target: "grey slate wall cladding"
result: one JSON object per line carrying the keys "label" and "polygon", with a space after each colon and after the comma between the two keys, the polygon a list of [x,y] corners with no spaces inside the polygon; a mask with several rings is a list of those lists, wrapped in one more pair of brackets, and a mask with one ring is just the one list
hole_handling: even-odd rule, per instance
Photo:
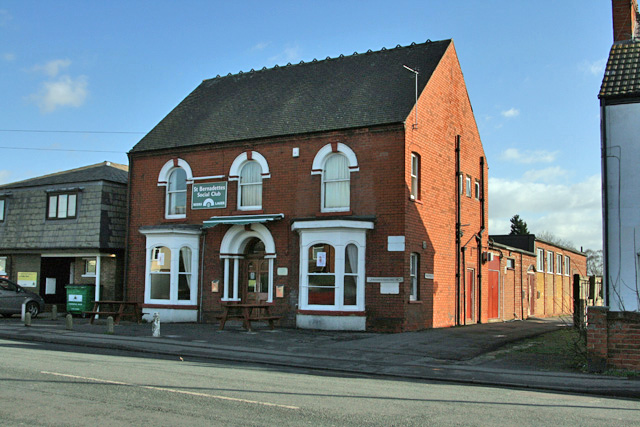
{"label": "grey slate wall cladding", "polygon": [[100,247],[105,248],[119,249],[124,248],[125,244],[126,230],[127,192],[126,186],[118,185],[110,183],[105,183],[103,187],[101,204]]}
{"label": "grey slate wall cladding", "polygon": [[46,249],[83,248],[120,249],[124,248],[126,205],[126,186],[111,183],[93,182],[72,185],[82,189],[78,195],[76,219],[54,220],[46,220],[47,191],[68,188],[68,185],[20,188],[12,189],[10,198],[8,198],[4,223],[0,223],[0,249]]}

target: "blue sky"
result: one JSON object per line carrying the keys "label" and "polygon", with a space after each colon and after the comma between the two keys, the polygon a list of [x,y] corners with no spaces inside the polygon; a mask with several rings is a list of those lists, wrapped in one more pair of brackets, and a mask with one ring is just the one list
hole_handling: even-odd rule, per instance
{"label": "blue sky", "polygon": [[0,184],[109,160],[127,164],[126,152],[204,79],[241,71],[391,47],[429,40],[454,39],[490,169],[490,234],[508,233],[510,216],[520,214],[534,234],[546,231],[586,248],[601,247],[599,106],[597,96],[612,38],[610,0],[517,1],[509,0],[337,1],[136,1],[0,0]]}

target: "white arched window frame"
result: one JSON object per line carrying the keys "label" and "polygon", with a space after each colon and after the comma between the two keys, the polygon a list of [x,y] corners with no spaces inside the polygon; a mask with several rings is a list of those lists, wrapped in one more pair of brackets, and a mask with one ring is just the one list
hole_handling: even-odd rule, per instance
{"label": "white arched window frame", "polygon": [[238,182],[238,210],[257,210],[262,209],[262,168],[258,162],[252,160],[244,163],[240,170],[240,174]]}
{"label": "white arched window frame", "polygon": [[[229,181],[238,181],[238,210],[262,210],[262,181],[271,177],[268,163],[264,156],[255,151],[247,151],[242,153],[234,159],[229,172]],[[245,205],[243,202],[243,191],[245,192],[244,197]],[[259,202],[255,201],[259,195]],[[259,165],[260,171],[256,171]],[[262,179],[258,179],[258,173]]]}
{"label": "white arched window frame", "polygon": [[[354,151],[346,145],[341,143],[335,143],[326,145],[319,150],[313,161],[311,175],[321,175],[321,212],[338,212],[350,210],[350,173],[359,171],[357,159]],[[342,192],[340,194],[328,193],[337,190]],[[339,154],[344,157],[338,157]]]}
{"label": "white arched window frame", "polygon": [[[158,176],[158,186],[162,187],[166,187],[165,192],[165,218],[169,219],[182,218],[186,218],[186,202],[187,186],[193,183],[193,174],[189,164],[185,160],[178,158],[167,161],[162,167]],[[185,174],[184,188],[176,189],[173,185],[169,185],[173,174],[176,173],[176,169],[182,169]],[[179,212],[172,208],[172,202],[174,202],[176,197],[183,197],[184,201],[184,209],[180,209]]]}

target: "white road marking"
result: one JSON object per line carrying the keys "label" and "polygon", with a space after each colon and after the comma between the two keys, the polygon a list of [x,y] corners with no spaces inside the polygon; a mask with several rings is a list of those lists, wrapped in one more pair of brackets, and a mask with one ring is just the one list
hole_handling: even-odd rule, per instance
{"label": "white road marking", "polygon": [[266,402],[257,401],[210,394],[186,391],[162,387],[148,386],[109,380],[67,374],[45,371],[41,371],[42,374],[52,375],[57,376],[109,384],[129,386],[147,389],[151,390],[162,391],[180,394],[211,398],[215,399],[246,403],[255,404],[264,406],[284,408],[285,409],[299,410],[301,408],[294,406],[277,404]]}

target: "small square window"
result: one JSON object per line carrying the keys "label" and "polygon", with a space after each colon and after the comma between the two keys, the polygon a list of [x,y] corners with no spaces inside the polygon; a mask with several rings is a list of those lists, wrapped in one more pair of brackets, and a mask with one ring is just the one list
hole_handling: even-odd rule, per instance
{"label": "small square window", "polygon": [[83,276],[95,276],[96,274],[96,267],[97,263],[95,258],[87,258],[85,259],[84,260],[84,272]]}
{"label": "small square window", "polygon": [[60,194],[51,194],[48,196],[47,219],[61,219],[74,218],[76,217],[77,203],[77,193],[62,193]]}
{"label": "small square window", "polygon": [[507,258],[507,260],[506,265],[507,269],[515,269],[515,259],[509,258]]}

